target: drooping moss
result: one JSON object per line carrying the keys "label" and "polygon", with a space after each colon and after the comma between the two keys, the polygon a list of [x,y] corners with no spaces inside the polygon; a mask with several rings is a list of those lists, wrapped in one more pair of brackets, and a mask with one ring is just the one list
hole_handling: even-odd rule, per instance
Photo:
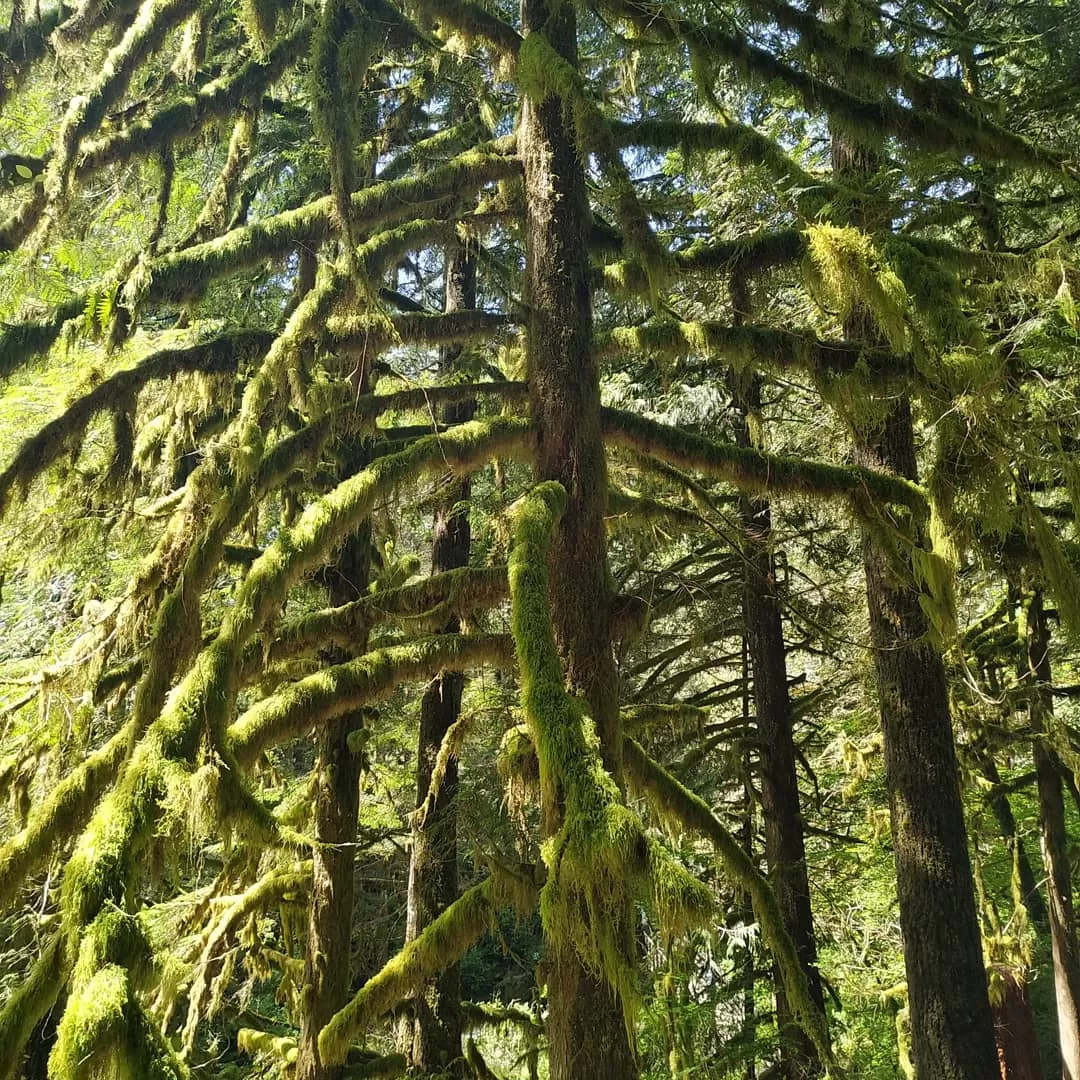
{"label": "drooping moss", "polygon": [[134,367],[117,372],[97,385],[70,405],[63,414],[45,425],[41,430],[22,443],[11,462],[0,473],[0,515],[6,507],[13,489],[24,492],[32,480],[65,453],[78,446],[94,416],[123,402],[131,401],[138,392],[150,382],[171,378],[183,372],[198,371],[210,374],[232,373],[245,362],[262,354],[272,342],[274,336],[261,330],[243,330],[222,335],[197,345],[159,350],[147,357]]}
{"label": "drooping moss", "polygon": [[[199,1022],[207,1015],[207,1004],[212,994],[216,962],[220,960],[224,948],[253,914],[262,913],[289,894],[304,895],[311,886],[311,861],[272,869],[232,901],[204,934],[202,948],[196,964],[188,995],[188,1016],[184,1031],[185,1052],[189,1053],[194,1043]],[[251,1053],[263,1047],[249,1049],[240,1044],[241,1049]]]}
{"label": "drooping moss", "polygon": [[832,1062],[826,1019],[817,1008],[810,993],[807,978],[786,928],[776,899],[767,881],[739,843],[703,801],[648,757],[633,739],[624,739],[624,760],[628,779],[641,793],[649,798],[665,816],[706,837],[711,841],[725,869],[750,896],[756,918],[779,967],[789,1005],[797,1022],[811,1039],[824,1063]]}

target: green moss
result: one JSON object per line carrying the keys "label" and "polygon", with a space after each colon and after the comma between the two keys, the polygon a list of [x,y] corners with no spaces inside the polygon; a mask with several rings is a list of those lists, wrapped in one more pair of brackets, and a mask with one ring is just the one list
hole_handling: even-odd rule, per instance
{"label": "green moss", "polygon": [[794,493],[846,499],[857,513],[867,517],[867,500],[906,507],[923,519],[929,514],[925,493],[918,485],[894,475],[859,466],[843,466],[773,455],[733,445],[716,443],[686,431],[661,424],[627,412],[607,408],[603,410],[604,431],[609,443],[732,483],[742,490],[770,493]]}

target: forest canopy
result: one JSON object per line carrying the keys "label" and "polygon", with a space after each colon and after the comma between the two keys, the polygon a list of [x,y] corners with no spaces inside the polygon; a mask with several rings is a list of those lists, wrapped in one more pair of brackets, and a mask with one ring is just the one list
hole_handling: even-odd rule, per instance
{"label": "forest canopy", "polygon": [[1080,413],[1080,5],[1066,0],[322,0],[0,0],[0,1080],[335,1080],[403,1076],[487,1080],[1080,1078],[1080,952],[1073,890],[1080,873]]}

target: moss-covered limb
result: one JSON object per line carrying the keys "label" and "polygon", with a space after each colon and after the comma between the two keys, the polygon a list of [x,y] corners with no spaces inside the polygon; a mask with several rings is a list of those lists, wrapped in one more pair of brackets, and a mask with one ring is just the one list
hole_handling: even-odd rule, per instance
{"label": "moss-covered limb", "polygon": [[206,1006],[212,991],[214,966],[228,942],[237,934],[250,917],[264,912],[287,896],[293,895],[302,896],[310,889],[312,873],[311,860],[286,867],[276,867],[232,900],[204,936],[202,949],[195,966],[191,987],[188,994],[189,1008],[184,1033],[185,1052],[190,1053],[200,1021],[207,1015]]}
{"label": "moss-covered limb", "polygon": [[49,794],[35,806],[24,828],[0,847],[0,910],[6,909],[13,903],[26,879],[45,865],[52,853],[82,830],[101,798],[115,779],[126,757],[132,732],[125,726],[102,746],[70,771]]}
{"label": "moss-covered limb", "polygon": [[639,146],[657,150],[679,150],[686,154],[725,150],[743,165],[762,165],[778,178],[798,186],[797,202],[803,212],[810,213],[838,195],[839,189],[833,180],[806,171],[774,141],[751,127],[734,121],[719,123],[681,121],[676,119],[650,118],[631,122],[611,122],[613,136],[620,147]]}
{"label": "moss-covered limb", "polygon": [[[298,244],[314,249],[330,237],[334,201],[330,195],[258,223],[237,228],[212,241],[153,260],[150,265],[152,278],[146,298],[153,302],[178,302],[197,294],[211,278],[252,266],[270,257],[281,257]],[[416,217],[419,208],[427,202],[466,198],[487,184],[519,174],[520,161],[494,149],[477,147],[420,176],[373,184],[352,194],[351,218],[357,231]]]}
{"label": "moss-covered limb", "polygon": [[473,943],[488,929],[500,907],[508,906],[508,899],[494,876],[466,891],[368,981],[346,1007],[336,1014],[319,1035],[319,1052],[323,1061],[332,1064],[343,1062],[352,1042],[360,1038],[374,1023],[404,1000],[420,991],[426,982],[459,960]]}
{"label": "moss-covered limb", "polygon": [[676,503],[655,499],[626,490],[620,490],[609,484],[607,496],[607,513],[609,517],[628,520],[634,522],[650,522],[667,521],[684,529],[695,530],[709,527],[709,523],[699,514]]}
{"label": "moss-covered limb", "polygon": [[816,1046],[823,1062],[832,1062],[826,1019],[817,1009],[810,994],[808,981],[794,946],[787,932],[775,897],[767,881],[736,839],[702,800],[652,760],[634,739],[627,737],[624,741],[624,761],[629,782],[653,803],[662,816],[710,839],[725,869],[750,896],[756,918],[780,970],[788,1000],[797,1021]]}
{"label": "moss-covered limb", "polygon": [[514,27],[480,4],[469,0],[422,0],[421,7],[429,17],[446,29],[467,40],[478,39],[487,42],[507,58],[515,58],[521,46],[522,39]]}
{"label": "moss-covered limb", "polygon": [[487,136],[480,122],[473,116],[461,123],[445,127],[423,138],[415,139],[396,151],[392,159],[379,172],[380,180],[398,179],[420,163],[427,163],[445,157],[447,153],[455,153]]}
{"label": "moss-covered limb", "polygon": [[258,128],[258,112],[253,106],[246,106],[241,109],[234,123],[227,150],[226,159],[206,201],[191,231],[178,247],[184,248],[209,239],[226,231],[243,174],[253,152]]}
{"label": "moss-covered limb", "polygon": [[388,618],[403,618],[415,627],[414,619],[424,628],[443,624],[453,615],[460,616],[490,607],[507,597],[508,587],[505,567],[462,567],[424,578],[420,581],[372,594],[352,603],[311,613],[278,626],[268,649],[269,660],[274,660],[293,655],[315,645],[347,645],[357,640],[360,632]]}
{"label": "moss-covered limb", "polygon": [[879,382],[898,379],[915,374],[911,357],[841,341],[824,341],[811,335],[748,324],[727,325],[711,321],[682,322],[671,319],[655,319],[638,326],[614,328],[597,338],[597,347],[602,355],[614,356],[626,352],[662,354],[675,357],[689,355],[717,355],[738,371],[755,370],[782,371],[795,369],[815,374],[842,375],[855,373]]}
{"label": "moss-covered limb", "polygon": [[734,484],[743,490],[767,493],[794,493],[847,499],[856,511],[866,515],[868,511],[867,501],[904,506],[921,517],[929,514],[926,494],[918,485],[897,476],[856,465],[841,466],[773,455],[746,448],[716,443],[699,436],[619,410],[605,409],[603,415],[605,434],[609,442]]}
{"label": "moss-covered limb", "polygon": [[[63,935],[58,933],[48,940],[41,953],[22,982],[11,994],[0,1011],[0,1080],[16,1080],[24,1050],[38,1024],[52,1009],[65,983],[68,969],[66,945]],[[0,886],[7,883],[0,877]]]}
{"label": "moss-covered limb", "polygon": [[62,3],[41,12],[40,17],[28,25],[24,22],[22,26],[9,26],[0,32],[0,57],[5,58],[0,70],[0,107],[2,107],[9,93],[19,85],[35,64],[50,53],[49,45],[51,34],[68,13],[68,9]]}
{"label": "moss-covered limb", "polygon": [[524,1008],[514,1005],[501,1006],[491,1003],[480,1003],[467,1001],[461,1003],[461,1008],[467,1022],[472,1026],[500,1026],[504,1024],[512,1024],[532,1036],[542,1035],[544,1028],[542,1021]]}
{"label": "moss-covered limb", "polygon": [[13,488],[24,492],[34,478],[81,440],[90,422],[98,413],[133,401],[140,390],[152,381],[172,378],[180,373],[196,371],[211,374],[234,373],[242,364],[263,354],[273,341],[273,335],[259,330],[243,330],[221,335],[201,344],[158,350],[133,367],[115,373],[70,405],[65,412],[22,443],[11,462],[0,474],[0,515],[6,510]]}
{"label": "moss-covered limb", "polygon": [[490,394],[507,403],[523,402],[527,395],[527,384],[519,381],[465,383],[435,387],[417,387],[385,394],[364,395],[345,410],[345,416],[354,416],[359,422],[367,422],[387,412],[398,411],[404,412],[420,410],[431,413],[444,406]]}
{"label": "moss-covered limb", "polygon": [[653,726],[666,726],[670,728],[701,728],[709,717],[709,710],[684,703],[675,704],[642,704],[623,707],[620,712],[626,731],[631,734],[639,733]]}
{"label": "moss-covered limb", "polygon": [[277,1036],[272,1033],[249,1028],[240,1028],[237,1032],[236,1041],[239,1052],[255,1057],[260,1055],[276,1059],[280,1066],[287,1068],[294,1066],[298,1056],[298,1046],[296,1038],[288,1036]]}
{"label": "moss-covered limb", "polygon": [[294,29],[278,38],[265,56],[250,56],[234,71],[221,76],[191,94],[151,115],[134,121],[119,131],[85,141],[75,172],[77,178],[96,172],[105,166],[146,156],[165,144],[174,145],[194,135],[209,123],[231,113],[242,104],[253,104],[272,83],[303,54],[310,40],[313,22],[309,19],[300,21]]}
{"label": "moss-covered limb", "polygon": [[110,107],[118,101],[126,91],[134,72],[144,59],[159,47],[168,31],[188,16],[197,7],[197,0],[145,0],[120,41],[107,55],[93,85],[86,94],[73,97],[58,130],[53,153],[44,181],[46,196],[51,204],[62,197],[72,171],[81,141],[87,133],[98,128]]}
{"label": "moss-covered limb", "polygon": [[460,343],[486,338],[512,324],[511,316],[480,310],[464,310],[441,314],[409,313],[393,316],[388,328],[384,320],[375,321],[361,317],[331,317],[326,326],[331,341],[353,348],[358,346],[377,351],[385,345],[389,334],[402,343],[434,346]]}
{"label": "moss-covered limb", "polygon": [[[58,338],[66,322],[81,315],[86,305],[86,295],[80,295],[55,307],[49,314],[39,319],[29,319],[14,323],[0,324],[0,380],[4,380],[27,363],[48,351]],[[4,250],[1,242],[0,250]]]}
{"label": "moss-covered limb", "polygon": [[268,746],[299,735],[317,724],[352,711],[390,693],[404,682],[433,676],[444,668],[456,670],[492,663],[505,662],[512,654],[512,642],[504,635],[482,635],[470,636],[447,634],[422,638],[407,644],[377,649],[349,662],[329,667],[295,683],[255,705],[236,720],[229,729],[229,745],[240,764],[249,764]]}

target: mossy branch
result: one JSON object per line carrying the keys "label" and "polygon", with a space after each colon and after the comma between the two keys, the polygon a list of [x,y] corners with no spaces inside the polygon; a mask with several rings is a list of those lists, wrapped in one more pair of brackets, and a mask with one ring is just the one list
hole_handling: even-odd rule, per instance
{"label": "mossy branch", "polygon": [[600,355],[613,356],[628,352],[676,357],[691,355],[717,356],[739,371],[777,371],[798,370],[813,374],[842,375],[857,374],[878,383],[893,381],[914,375],[914,364],[910,357],[843,341],[823,341],[811,335],[748,324],[733,326],[710,321],[682,322],[671,319],[655,319],[638,326],[614,328],[596,338]]}
{"label": "mossy branch", "polygon": [[[353,1041],[360,1038],[376,1020],[390,1011],[401,1001],[418,993],[429,980],[459,960],[467,950],[492,925],[497,910],[508,905],[511,898],[494,875],[465,892],[369,980],[349,1004],[335,1015],[319,1035],[318,1048],[323,1063],[336,1064],[343,1062]],[[523,881],[516,883],[514,902],[519,909],[527,907],[522,892],[535,894],[535,889]]]}
{"label": "mossy branch", "polygon": [[605,434],[609,443],[734,484],[742,490],[766,493],[784,493],[843,498],[862,516],[866,516],[873,503],[885,503],[907,507],[920,517],[928,517],[929,510],[925,493],[918,485],[897,476],[856,465],[844,466],[779,456],[733,445],[716,443],[697,435],[626,412],[608,408],[602,411]]}
{"label": "mossy branch", "polygon": [[739,843],[703,801],[651,759],[636,741],[628,737],[624,741],[624,762],[628,779],[639,792],[649,798],[666,818],[678,820],[683,826],[708,838],[712,843],[725,869],[750,896],[755,915],[780,970],[789,1004],[798,1023],[814,1043],[823,1062],[830,1063],[832,1059],[826,1019],[816,1006],[810,993],[808,980],[787,930],[774,894],[767,881]]}
{"label": "mossy branch", "polygon": [[237,719],[228,732],[230,748],[242,766],[251,763],[268,746],[302,734],[313,726],[347,713],[387,695],[405,682],[433,676],[443,669],[457,670],[492,663],[505,662],[512,654],[512,642],[504,635],[483,635],[469,636],[449,634],[428,637],[406,644],[374,650],[352,661],[326,668],[289,686],[255,705]]}

